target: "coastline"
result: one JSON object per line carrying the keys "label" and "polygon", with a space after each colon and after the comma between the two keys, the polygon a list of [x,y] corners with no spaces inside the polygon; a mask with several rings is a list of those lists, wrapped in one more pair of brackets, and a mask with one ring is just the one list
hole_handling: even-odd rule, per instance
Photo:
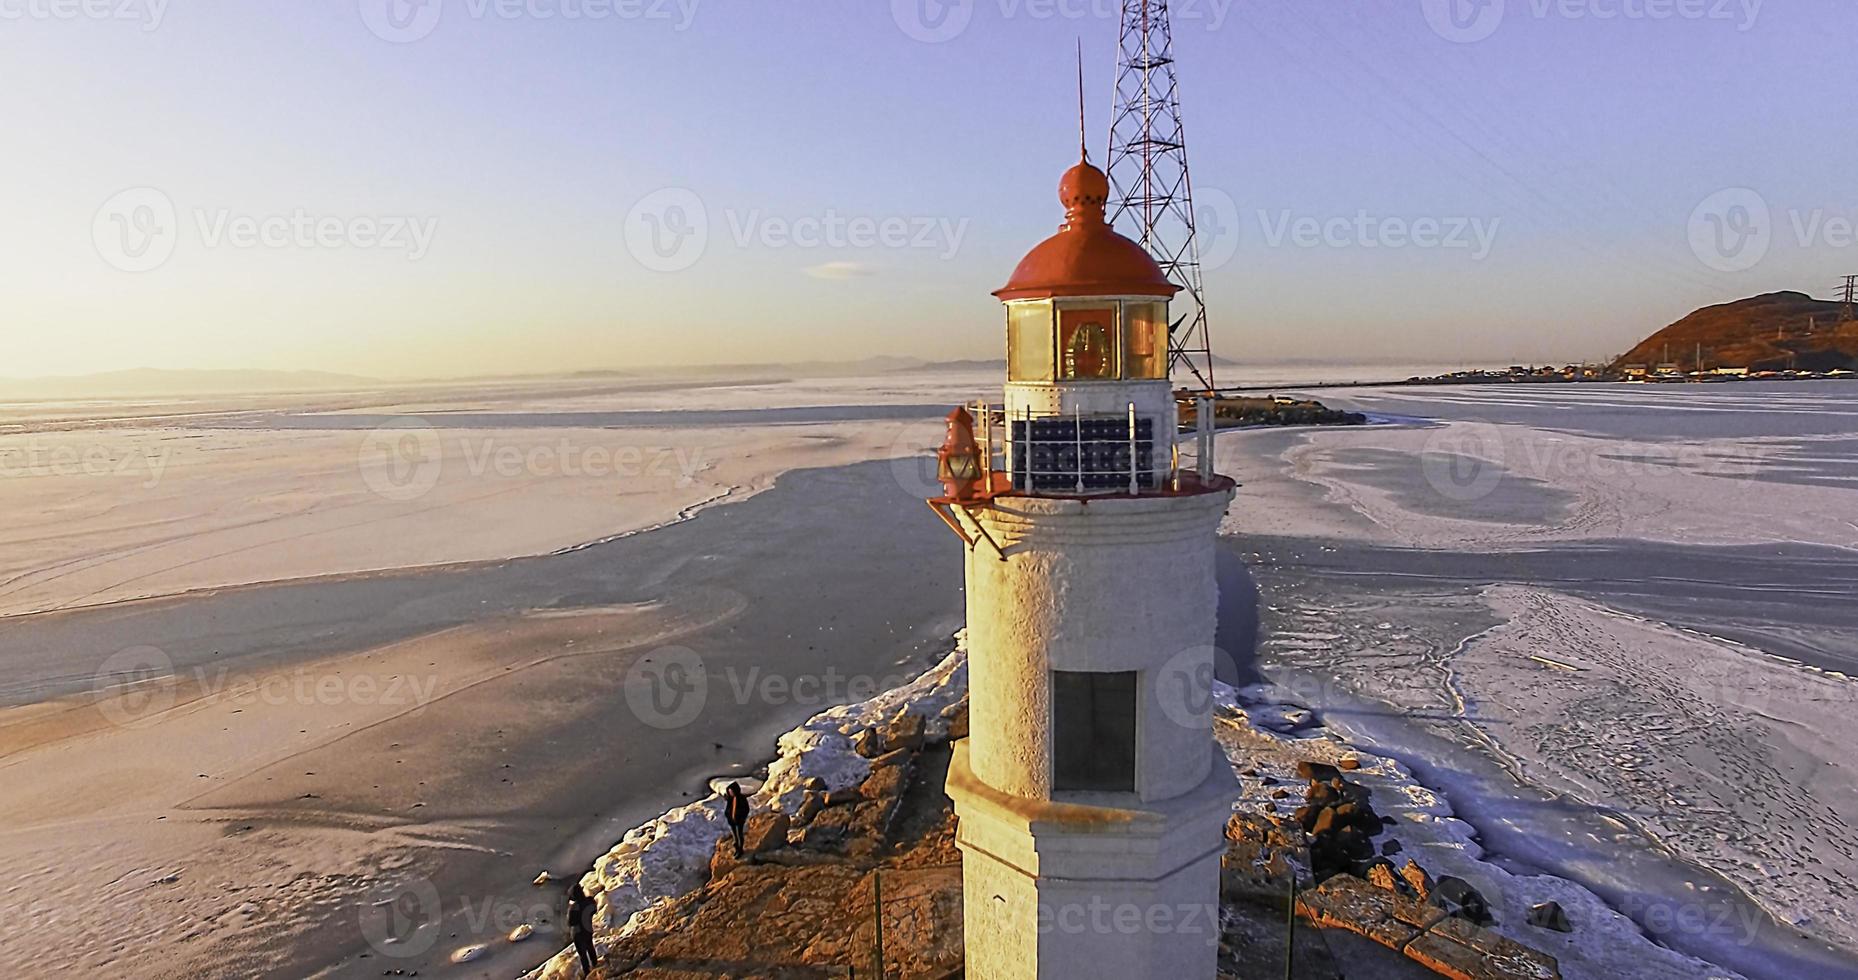
{"label": "coastline", "polygon": [[[1465,878],[1492,902],[1499,935],[1554,955],[1568,980],[1742,980],[1741,975],[1651,943],[1635,923],[1580,886],[1554,876],[1506,871],[1480,846],[1476,829],[1458,817],[1450,798],[1427,787],[1394,758],[1360,750],[1329,729],[1309,707],[1283,700],[1268,682],[1237,688],[1221,683],[1215,685],[1215,735],[1242,788],[1233,804],[1234,812],[1287,819],[1303,801],[1276,788],[1296,782],[1299,762],[1348,763],[1350,778],[1370,790],[1377,809],[1393,821],[1381,844],[1398,841],[1392,852],[1418,861],[1434,874]],[[904,714],[921,717],[930,742],[945,737],[951,720],[965,706],[965,647],[958,634],[954,652],[909,683],[868,701],[831,708],[780,738],[766,783],[753,794],[755,813],[795,813],[808,780],[819,779],[828,792],[857,786],[871,767],[855,746],[865,733],[882,729]],[[725,836],[720,797],[713,795],[636,826],[576,881],[599,894],[595,944],[603,950],[641,931],[676,927],[659,920],[673,903],[708,883],[717,842]],[[1545,900],[1559,903],[1576,928],[1565,935],[1526,925],[1528,908]],[[521,980],[572,980],[579,975],[572,950],[564,948],[524,975]]]}
{"label": "coastline", "polygon": [[[775,737],[864,678],[873,686],[942,649],[959,618],[959,556],[948,554],[939,525],[894,520],[914,488],[892,461],[788,473],[770,490],[671,527],[559,556],[246,589],[55,616],[0,641],[68,651],[121,649],[124,636],[177,648],[171,663],[185,686],[147,727],[150,699],[135,691],[133,726],[69,738],[68,777],[103,786],[113,772],[168,772],[163,789],[122,804],[107,833],[124,844],[77,854],[72,828],[103,825],[104,814],[74,814],[62,821],[26,812],[0,838],[0,862],[32,885],[18,920],[37,924],[0,942],[0,961],[47,966],[46,944],[73,969],[106,968],[137,947],[139,963],[203,968],[237,955],[243,976],[378,976],[381,960],[357,928],[380,882],[412,874],[431,885],[446,928],[468,935],[494,931],[483,910],[526,916],[559,913],[528,884],[539,868],[584,865],[639,821],[664,810],[718,771],[750,771]],[[396,657],[432,697],[411,705],[299,702],[287,685],[283,705],[250,699],[277,675],[358,680],[368,658]],[[628,695],[650,677],[635,668],[659,649],[697,651],[713,679],[709,703],[682,728],[649,725]],[[227,754],[167,761],[108,750],[110,744],[159,750],[162,726],[188,719]],[[119,936],[99,934],[63,913],[72,890],[107,895],[139,925]],[[873,580],[885,583],[884,595],[823,618],[803,614],[820,592],[870,594]],[[24,747],[0,761],[11,777],[50,763],[52,746]],[[451,975],[494,977],[516,972],[502,950]],[[819,689],[753,687],[769,677],[830,681]],[[224,656],[185,657],[207,626]],[[285,854],[288,860],[252,866],[238,855]],[[836,505],[829,511],[807,505],[828,487]],[[574,743],[612,747],[594,756],[566,751]],[[404,966],[436,968],[436,952]],[[157,834],[140,861],[135,841]],[[149,871],[123,876],[124,860]]]}
{"label": "coastline", "polygon": [[[1603,440],[1575,401],[1549,394],[1554,431],[1530,430],[1529,400],[1509,391],[1466,403],[1454,392],[1423,414],[1405,393],[1360,407],[1429,416],[1419,429],[1382,434],[1371,453],[1349,432],[1234,437],[1255,509],[1235,520],[1264,594],[1264,669],[1365,749],[1392,755],[1457,801],[1504,867],[1549,871],[1581,881],[1670,945],[1758,976],[1858,976],[1858,956],[1829,944],[1843,933],[1840,863],[1848,861],[1839,825],[1858,809],[1842,788],[1841,705],[1858,704],[1844,606],[1817,597],[1850,593],[1851,550],[1836,528],[1811,521],[1841,498],[1783,447],[1737,455],[1738,448],[1773,444],[1748,416],[1715,433],[1692,401],[1625,416],[1651,433],[1636,440]],[[1852,423],[1836,414],[1790,441],[1811,446]],[[1484,464],[1434,471],[1429,461],[1469,451]],[[1605,457],[1655,453],[1665,466],[1623,467]],[[1784,720],[1820,702],[1832,712],[1808,725]],[[1759,501],[1776,511],[1767,522],[1733,516]],[[1688,519],[1677,528],[1650,516],[1677,511]],[[1783,409],[1801,403],[1797,388],[1784,394]],[[1819,731],[1805,752],[1794,734]],[[1533,441],[1563,448],[1537,457]]]}

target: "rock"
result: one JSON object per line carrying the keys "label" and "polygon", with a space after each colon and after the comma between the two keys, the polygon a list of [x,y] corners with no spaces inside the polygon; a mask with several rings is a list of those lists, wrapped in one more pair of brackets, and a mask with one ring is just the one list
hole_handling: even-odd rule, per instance
{"label": "rock", "polygon": [[734,852],[733,836],[726,835],[717,841],[713,849],[709,866],[710,881],[720,881],[742,863],[742,858],[738,858]]}
{"label": "rock", "polygon": [[524,941],[532,937],[534,930],[532,926],[526,923],[516,927],[507,937],[509,942],[515,943]]}
{"label": "rock", "polygon": [[1340,773],[1335,767],[1322,763],[1305,760],[1298,763],[1297,770],[1300,777],[1316,782],[1326,783],[1340,778]]}
{"label": "rock", "polygon": [[957,705],[951,705],[952,712],[946,709],[944,713],[948,720],[948,740],[952,741],[969,737],[969,710],[966,698]]}
{"label": "rock", "polygon": [[1413,860],[1409,860],[1400,870],[1400,875],[1406,882],[1416,897],[1421,901],[1426,901],[1430,899],[1433,888],[1433,883],[1429,874]]}
{"label": "rock", "polygon": [[1323,807],[1308,827],[1309,834],[1320,836],[1332,833],[1336,828],[1339,815],[1337,809],[1333,807]]}
{"label": "rock", "polygon": [[1390,862],[1380,859],[1369,864],[1365,878],[1371,885],[1388,891],[1401,892],[1405,891],[1405,881],[1400,878]]}
{"label": "rock", "polygon": [[866,758],[873,758],[884,753],[884,739],[875,729],[865,729],[856,736],[853,743],[854,751],[859,755]]}
{"label": "rock", "polygon": [[1487,901],[1474,887],[1462,879],[1451,876],[1444,876],[1436,880],[1432,890],[1431,901],[1437,906],[1443,908],[1451,915],[1480,926],[1490,926],[1496,924]]}
{"label": "rock", "polygon": [[1290,793],[1287,789],[1279,788],[1270,793],[1271,799],[1284,799],[1289,798]]}
{"label": "rock", "polygon": [[906,709],[899,712],[887,725],[884,738],[885,744],[889,749],[905,748],[913,750],[921,748],[925,742],[926,720],[922,715],[910,714]]}
{"label": "rock", "polygon": [[462,947],[454,951],[450,957],[452,963],[459,964],[472,962],[482,957],[487,950],[486,946],[480,944]]}
{"label": "rock", "polygon": [[899,765],[876,766],[857,790],[862,798],[875,800],[901,796],[907,787],[910,775],[907,766]]}
{"label": "rock", "polygon": [[829,808],[857,802],[863,798],[860,788],[856,786],[851,786],[829,792],[824,799],[824,805]]}
{"label": "rock", "polygon": [[1549,901],[1532,906],[1527,917],[1528,924],[1535,927],[1565,933],[1573,933],[1573,927],[1565,911],[1557,902]]}
{"label": "rock", "polygon": [[1382,844],[1381,851],[1382,855],[1391,857],[1402,852],[1403,846],[1401,842],[1397,839],[1389,839]]}
{"label": "rock", "polygon": [[538,887],[543,886],[549,883],[551,879],[550,873],[544,870],[533,880],[532,884]]}
{"label": "rock", "polygon": [[745,828],[745,852],[754,855],[762,854],[786,846],[788,833],[791,822],[787,814],[779,811],[752,814]]}
{"label": "rock", "polygon": [[817,776],[807,778],[802,785],[804,790],[821,793],[826,793],[829,789],[828,785],[824,779]]}
{"label": "rock", "polygon": [[912,763],[915,753],[903,747],[881,754],[871,759],[870,766],[872,770],[887,767],[907,767]]}
{"label": "rock", "polygon": [[1343,758],[1339,763],[1339,769],[1346,771],[1355,771],[1360,769],[1361,764],[1358,758],[1352,757]]}
{"label": "rock", "polygon": [[823,793],[810,790],[804,794],[802,801],[793,818],[793,823],[797,825],[808,825],[814,820],[825,804],[825,798]]}

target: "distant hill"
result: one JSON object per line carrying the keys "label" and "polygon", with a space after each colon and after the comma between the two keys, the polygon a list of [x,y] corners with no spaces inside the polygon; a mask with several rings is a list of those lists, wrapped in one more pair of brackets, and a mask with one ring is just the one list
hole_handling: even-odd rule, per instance
{"label": "distant hill", "polygon": [[1858,323],[1839,324],[1840,303],[1817,300],[1801,292],[1782,291],[1700,309],[1648,337],[1621,358],[1619,364],[1655,365],[1674,361],[1687,370],[1696,370],[1700,347],[1703,368],[1746,367],[1752,370],[1783,370],[1824,371],[1839,368],[1858,369]]}
{"label": "distant hill", "polygon": [[41,377],[25,379],[0,378],[0,398],[24,400],[191,396],[205,394],[260,394],[344,390],[379,387],[380,381],[356,376],[310,371],[136,369],[76,376]]}

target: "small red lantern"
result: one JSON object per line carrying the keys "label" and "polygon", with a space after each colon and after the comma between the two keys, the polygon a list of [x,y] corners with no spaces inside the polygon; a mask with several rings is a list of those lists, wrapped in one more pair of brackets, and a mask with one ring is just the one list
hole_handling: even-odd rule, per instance
{"label": "small red lantern", "polygon": [[938,477],[944,488],[946,496],[957,501],[970,501],[976,497],[976,489],[982,478],[981,451],[975,438],[973,418],[965,408],[957,408],[947,416],[948,427],[946,440],[938,452]]}

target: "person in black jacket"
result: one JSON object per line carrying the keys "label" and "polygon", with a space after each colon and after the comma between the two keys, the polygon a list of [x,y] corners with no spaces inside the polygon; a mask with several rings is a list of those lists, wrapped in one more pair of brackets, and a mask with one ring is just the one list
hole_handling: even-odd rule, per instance
{"label": "person in black jacket", "polygon": [[725,815],[733,836],[734,854],[738,859],[743,855],[745,844],[745,827],[751,811],[751,804],[738,783],[731,782],[725,793],[726,808]]}
{"label": "person in black jacket", "polygon": [[596,964],[597,958],[593,940],[593,922],[597,907],[596,900],[585,892],[578,880],[572,887],[568,896],[568,926],[581,964],[583,977],[591,976]]}

